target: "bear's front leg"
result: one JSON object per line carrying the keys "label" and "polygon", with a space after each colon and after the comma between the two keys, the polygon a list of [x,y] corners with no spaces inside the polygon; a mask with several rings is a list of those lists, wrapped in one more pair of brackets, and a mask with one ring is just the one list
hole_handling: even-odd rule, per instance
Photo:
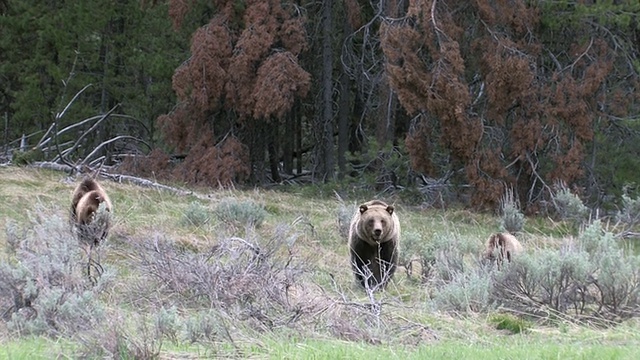
{"label": "bear's front leg", "polygon": [[352,268],[356,279],[363,287],[367,287],[365,283],[368,279],[369,284],[371,284],[372,270],[371,272],[370,266],[373,259],[372,252],[365,243],[358,243],[355,247],[350,249],[351,261]]}
{"label": "bear's front leg", "polygon": [[379,256],[380,270],[381,281],[386,284],[393,275],[396,269],[397,265],[397,261],[398,257],[396,245],[393,241],[388,241],[380,244]]}

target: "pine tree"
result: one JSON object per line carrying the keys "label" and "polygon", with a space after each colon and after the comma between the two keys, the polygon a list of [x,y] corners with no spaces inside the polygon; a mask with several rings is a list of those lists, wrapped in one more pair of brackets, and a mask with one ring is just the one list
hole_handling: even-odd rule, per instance
{"label": "pine tree", "polygon": [[[158,118],[166,140],[176,151],[187,153],[185,160],[174,172],[185,181],[214,185],[247,181],[252,174],[254,181],[260,181],[264,173],[265,155],[269,151],[272,177],[276,180],[281,124],[297,98],[305,96],[309,89],[310,75],[298,64],[298,56],[306,47],[304,20],[295,4],[269,0],[239,2],[233,1],[215,1],[210,4],[214,10],[210,21],[194,32],[191,43],[191,56],[174,72],[173,86],[179,101],[174,111]],[[201,11],[193,3],[175,0],[170,2],[169,10],[175,27],[179,28],[190,13]]]}
{"label": "pine tree", "polygon": [[[469,3],[461,0],[412,0],[404,17],[385,21],[380,31],[390,81],[406,111],[416,118],[406,142],[414,169],[435,177],[452,170],[461,175],[459,181],[470,184],[472,202],[475,206],[494,208],[506,186],[515,189],[522,205],[531,205],[550,197],[553,183],[562,182],[571,186],[584,184],[587,151],[593,143],[597,120],[622,109],[608,93],[633,89],[638,78],[637,70],[615,66],[627,56],[617,49],[616,38],[592,18],[575,11],[569,11],[574,21],[559,20],[572,4],[559,2],[545,8],[530,2],[481,0]],[[626,81],[618,81],[624,72]],[[435,168],[434,163],[445,164]]]}

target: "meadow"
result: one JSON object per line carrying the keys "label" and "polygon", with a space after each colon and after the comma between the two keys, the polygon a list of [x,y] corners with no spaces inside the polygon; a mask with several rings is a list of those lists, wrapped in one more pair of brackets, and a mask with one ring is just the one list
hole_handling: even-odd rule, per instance
{"label": "meadow", "polygon": [[101,269],[87,276],[86,257],[67,222],[71,193],[79,179],[60,172],[7,166],[0,169],[0,359],[100,358],[143,359],[266,358],[279,359],[633,359],[640,358],[640,329],[638,321],[638,256],[623,251],[616,237],[609,233],[606,223],[580,224],[543,218],[527,218],[519,237],[527,251],[522,260],[500,271],[478,260],[488,235],[500,230],[501,217],[454,208],[443,210],[394,202],[402,226],[401,265],[385,291],[366,291],[353,281],[344,229],[357,204],[369,200],[346,189],[330,190],[317,187],[284,187],[280,189],[221,190],[193,188],[188,195],[125,183],[101,180],[114,206],[110,236],[97,251]]}

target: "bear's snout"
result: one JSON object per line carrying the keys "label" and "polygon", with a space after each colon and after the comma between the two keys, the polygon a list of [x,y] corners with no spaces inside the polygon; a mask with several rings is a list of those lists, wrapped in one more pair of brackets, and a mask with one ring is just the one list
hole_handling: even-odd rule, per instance
{"label": "bear's snout", "polygon": [[373,233],[376,238],[379,238],[380,237],[382,233],[382,229],[378,228],[376,229],[374,229]]}

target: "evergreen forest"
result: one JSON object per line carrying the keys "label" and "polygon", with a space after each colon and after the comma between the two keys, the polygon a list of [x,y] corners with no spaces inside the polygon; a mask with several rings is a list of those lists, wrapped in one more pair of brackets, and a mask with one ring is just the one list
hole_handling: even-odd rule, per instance
{"label": "evergreen forest", "polygon": [[386,1],[164,0],[0,0],[0,149],[4,162],[25,163],[47,162],[79,166],[116,168],[122,173],[199,186],[253,186],[323,184],[336,189],[351,186],[378,196],[400,195],[405,200],[437,206],[458,203],[475,209],[496,210],[505,191],[512,191],[527,214],[544,213],[555,189],[565,187],[580,195],[591,208],[615,209],[626,195],[635,195],[639,160],[640,3],[636,0],[392,0]]}

